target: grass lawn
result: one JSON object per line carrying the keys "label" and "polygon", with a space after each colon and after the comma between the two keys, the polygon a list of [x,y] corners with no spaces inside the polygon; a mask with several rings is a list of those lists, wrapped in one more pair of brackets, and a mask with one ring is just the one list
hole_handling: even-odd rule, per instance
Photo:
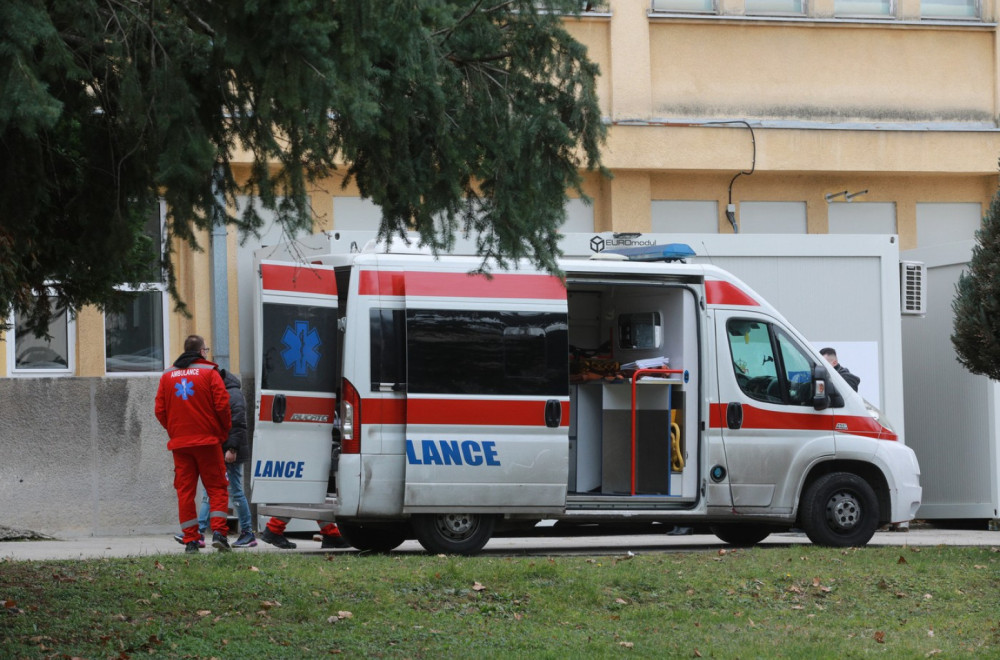
{"label": "grass lawn", "polygon": [[0,625],[0,658],[123,658],[146,657],[211,658],[399,657],[410,658],[707,658],[1000,657],[1000,548],[882,547],[846,549],[795,546],[624,556],[576,557],[452,557],[421,555],[364,556],[350,552],[317,556],[245,552],[160,555],[140,558],[38,562],[0,562],[0,597],[8,610]]}

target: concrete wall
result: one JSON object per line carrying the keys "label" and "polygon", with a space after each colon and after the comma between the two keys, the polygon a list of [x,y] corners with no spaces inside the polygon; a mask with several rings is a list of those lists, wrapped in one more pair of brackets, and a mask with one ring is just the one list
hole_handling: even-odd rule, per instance
{"label": "concrete wall", "polygon": [[178,527],[177,502],[173,484],[173,461],[166,447],[167,435],[153,414],[158,377],[104,378],[57,378],[0,379],[0,525],[62,537],[140,533],[174,532]]}

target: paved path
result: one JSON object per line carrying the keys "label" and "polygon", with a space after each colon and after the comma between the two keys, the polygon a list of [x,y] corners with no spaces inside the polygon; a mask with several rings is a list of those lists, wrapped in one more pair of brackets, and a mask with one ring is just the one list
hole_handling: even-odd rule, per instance
{"label": "paved path", "polygon": [[[661,534],[638,534],[611,536],[545,536],[493,538],[484,550],[483,554],[622,554],[628,552],[658,552],[688,549],[694,550],[725,546],[713,535],[672,536]],[[154,535],[102,537],[87,537],[53,540],[0,541],[0,562],[7,560],[64,560],[109,557],[135,557],[182,553],[183,549],[169,534]],[[925,546],[946,545],[991,547],[1000,551],[1000,532],[981,530],[959,530],[928,528],[916,528],[906,532],[877,532],[870,545],[889,546]],[[298,548],[294,550],[281,550],[260,542],[256,548],[233,550],[238,553],[271,552],[284,552],[308,554],[335,552],[350,552],[350,550],[322,550],[319,542],[308,538],[295,538]],[[810,543],[804,534],[782,533],[769,536],[762,545]],[[396,552],[415,553],[424,551],[415,541],[407,541]],[[206,548],[201,554],[215,553],[214,549]]]}

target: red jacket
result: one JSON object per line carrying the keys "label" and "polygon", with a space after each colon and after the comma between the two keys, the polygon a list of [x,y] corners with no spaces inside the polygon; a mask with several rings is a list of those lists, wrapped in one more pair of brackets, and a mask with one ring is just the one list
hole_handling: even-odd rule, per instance
{"label": "red jacket", "polygon": [[221,444],[226,440],[232,424],[229,401],[229,395],[215,363],[199,358],[190,363],[186,368],[172,367],[161,376],[155,402],[155,415],[167,431],[170,439],[167,446],[169,450],[195,446]]}

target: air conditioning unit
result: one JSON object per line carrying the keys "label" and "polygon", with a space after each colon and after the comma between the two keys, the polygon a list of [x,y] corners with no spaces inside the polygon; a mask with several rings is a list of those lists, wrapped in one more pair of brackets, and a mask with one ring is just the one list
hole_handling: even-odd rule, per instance
{"label": "air conditioning unit", "polygon": [[901,261],[900,266],[900,285],[901,313],[911,315],[926,315],[926,267],[924,263],[912,261]]}

